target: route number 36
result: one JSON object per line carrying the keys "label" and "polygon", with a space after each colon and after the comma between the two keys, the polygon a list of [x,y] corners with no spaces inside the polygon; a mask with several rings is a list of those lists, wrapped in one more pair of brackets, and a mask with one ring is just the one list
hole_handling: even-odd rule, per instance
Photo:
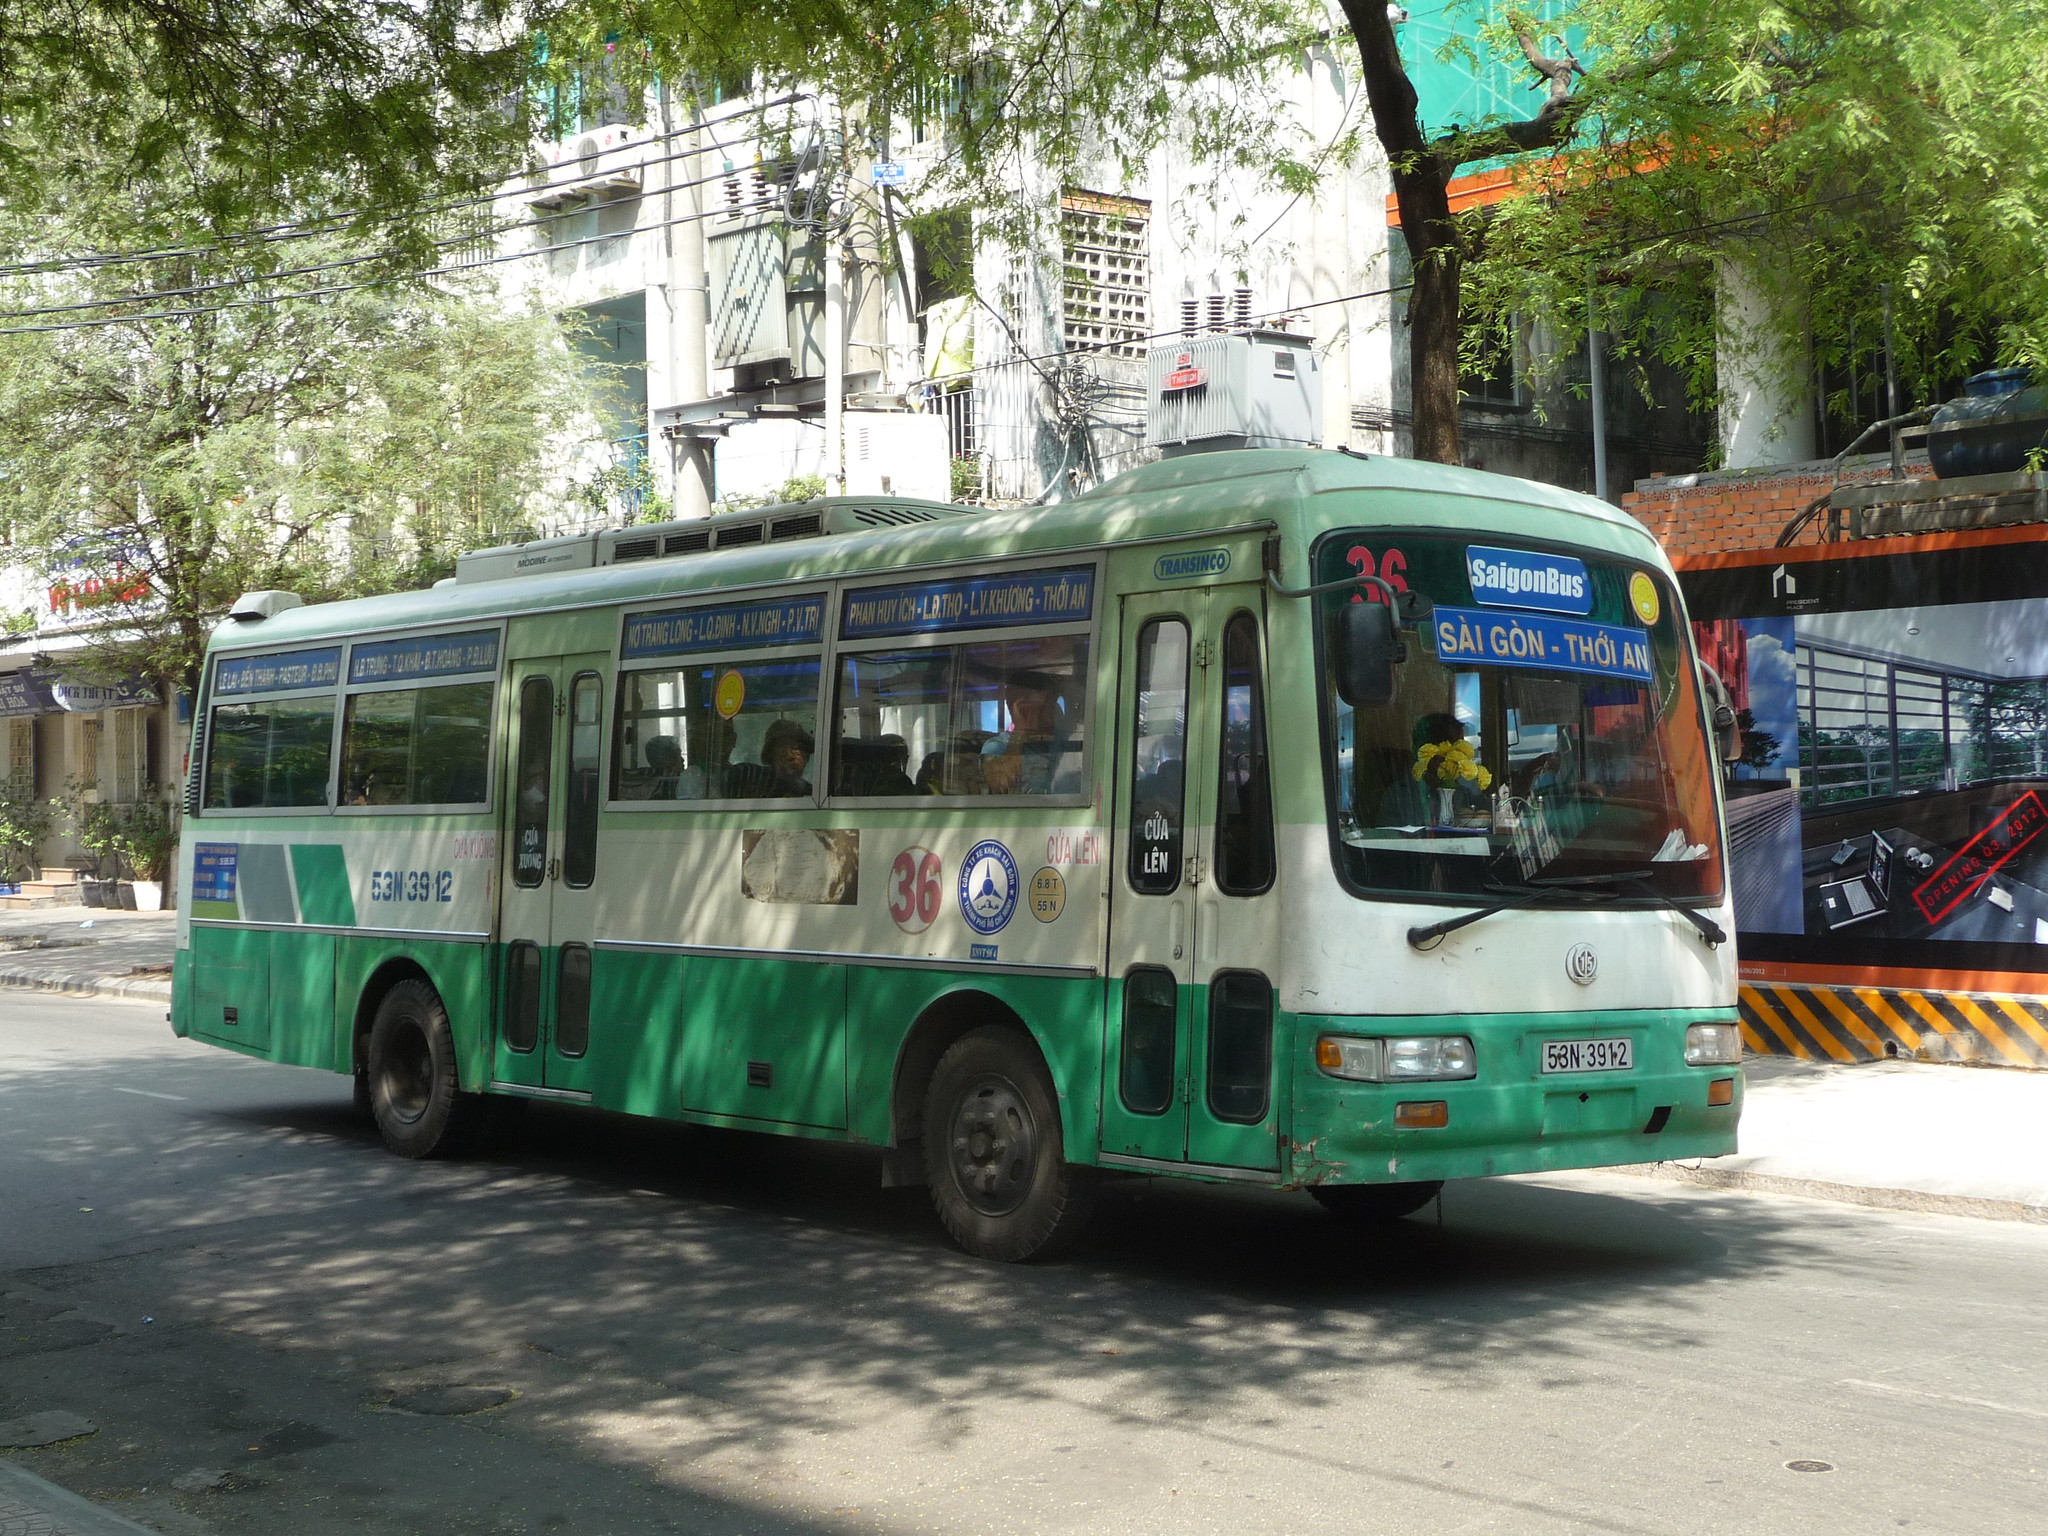
{"label": "route number 36", "polygon": [[905,933],[922,933],[934,922],[940,910],[943,893],[943,865],[937,855],[921,847],[909,847],[900,852],[893,861],[888,882],[888,907],[891,918]]}

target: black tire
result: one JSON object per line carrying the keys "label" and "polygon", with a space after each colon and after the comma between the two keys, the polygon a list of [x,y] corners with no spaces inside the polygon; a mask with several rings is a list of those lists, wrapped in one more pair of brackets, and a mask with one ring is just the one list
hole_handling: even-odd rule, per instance
{"label": "black tire", "polygon": [[1310,1186],[1307,1193],[1331,1214],[1347,1221],[1362,1222],[1389,1222],[1403,1218],[1420,1210],[1436,1198],[1442,1187],[1442,1180],[1364,1185]]}
{"label": "black tire", "polygon": [[403,1157],[416,1158],[458,1156],[472,1149],[487,1120],[488,1100],[460,1091],[455,1049],[446,1009],[434,988],[423,980],[409,979],[396,983],[380,1002],[370,1033],[367,1078],[373,1116],[388,1148]]}
{"label": "black tire", "polygon": [[1058,1100],[1034,1044],[1015,1029],[986,1025],[954,1042],[935,1067],[925,1102],[922,1141],[927,1182],[939,1216],[956,1241],[970,1254],[1004,1263],[1051,1258],[1067,1250],[1079,1238],[1094,1205],[1095,1171],[1065,1162]]}

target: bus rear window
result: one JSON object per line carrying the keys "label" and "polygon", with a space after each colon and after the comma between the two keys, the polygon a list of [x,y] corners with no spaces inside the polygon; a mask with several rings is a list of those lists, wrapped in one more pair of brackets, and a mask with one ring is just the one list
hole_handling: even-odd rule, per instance
{"label": "bus rear window", "polygon": [[218,704],[213,707],[208,734],[208,756],[203,805],[206,810],[325,807],[327,800],[334,714],[334,695],[324,695]]}
{"label": "bus rear window", "polygon": [[348,697],[343,728],[342,768],[343,804],[355,806],[437,806],[480,805],[487,800],[491,712],[494,683],[479,682],[354,694]]}

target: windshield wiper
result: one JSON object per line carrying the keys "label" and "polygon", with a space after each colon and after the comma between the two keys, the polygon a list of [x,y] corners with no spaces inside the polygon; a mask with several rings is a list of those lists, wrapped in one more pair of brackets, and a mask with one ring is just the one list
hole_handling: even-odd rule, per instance
{"label": "windshield wiper", "polygon": [[1601,878],[1639,890],[1685,917],[1700,933],[1709,947],[1717,947],[1727,941],[1728,935],[1718,924],[1700,912],[1678,901],[1656,887],[1645,872],[1640,874],[1613,875]]}
{"label": "windshield wiper", "polygon": [[1494,886],[1490,888],[1513,897],[1434,924],[1409,928],[1406,941],[1417,950],[1431,947],[1443,936],[1495,914],[1562,897],[1584,901],[1598,898],[1588,887],[1621,885],[1636,889],[1684,916],[1699,932],[1711,948],[1727,942],[1727,932],[1703,914],[1673,899],[1651,883],[1649,870],[1532,880],[1522,887]]}
{"label": "windshield wiper", "polygon": [[[1418,949],[1430,948],[1445,935],[1498,913],[1561,898],[1581,900],[1596,899],[1571,887],[1588,883],[1588,877],[1570,877],[1536,882],[1520,887],[1490,884],[1487,889],[1508,895],[1511,899],[1494,903],[1430,925],[1411,927],[1406,936],[1409,946]],[[1607,877],[1589,877],[1593,880],[1603,880]]]}

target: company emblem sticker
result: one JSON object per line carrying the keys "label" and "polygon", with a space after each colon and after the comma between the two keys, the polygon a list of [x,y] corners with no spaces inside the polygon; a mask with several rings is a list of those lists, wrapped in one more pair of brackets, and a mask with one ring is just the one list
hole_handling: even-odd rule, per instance
{"label": "company emblem sticker", "polygon": [[728,670],[719,677],[714,690],[714,700],[716,711],[721,718],[729,720],[736,716],[743,707],[745,699],[745,682],[743,674],[736,670]]}
{"label": "company emblem sticker", "polygon": [[1661,602],[1654,582],[1646,572],[1638,571],[1631,575],[1628,588],[1631,605],[1638,618],[1647,626],[1656,624],[1661,611]]}
{"label": "company emblem sticker", "polygon": [[1569,949],[1565,958],[1565,971],[1570,980],[1582,986],[1590,985],[1597,979],[1598,965],[1596,953],[1590,945],[1580,942]]}
{"label": "company emblem sticker", "polygon": [[943,865],[936,853],[922,847],[912,846],[898,853],[892,863],[887,886],[889,916],[907,934],[919,934],[929,928],[938,915],[942,900]]}
{"label": "company emblem sticker", "polygon": [[986,840],[975,845],[962,861],[957,898],[963,919],[973,931],[984,936],[996,934],[1008,924],[1016,909],[1020,891],[1018,867],[1008,848],[1000,841]]}
{"label": "company emblem sticker", "polygon": [[1197,551],[1163,555],[1155,559],[1154,578],[1161,581],[1217,576],[1229,571],[1232,553],[1226,548],[1213,548]]}
{"label": "company emblem sticker", "polygon": [[1474,545],[1466,548],[1467,572],[1473,599],[1481,604],[1582,616],[1592,612],[1592,587],[1584,562],[1570,556]]}
{"label": "company emblem sticker", "polygon": [[1052,923],[1062,914],[1067,896],[1066,881],[1057,869],[1047,866],[1038,870],[1030,880],[1028,891],[1028,905],[1032,916],[1042,923]]}

